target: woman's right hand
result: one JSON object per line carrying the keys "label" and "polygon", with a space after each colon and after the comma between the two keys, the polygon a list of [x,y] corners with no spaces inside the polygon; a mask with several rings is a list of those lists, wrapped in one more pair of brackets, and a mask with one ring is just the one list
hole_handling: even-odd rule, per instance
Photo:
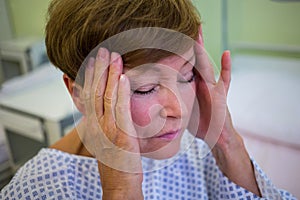
{"label": "woman's right hand", "polygon": [[139,146],[135,129],[132,121],[130,107],[130,86],[128,78],[122,73],[123,69],[123,64],[121,56],[116,53],[110,53],[106,48],[100,48],[95,59],[90,57],[86,68],[84,76],[85,77],[83,89],[81,91],[80,95],[84,108],[83,119],[77,127],[79,135],[83,143],[88,150],[98,161],[98,165],[103,192],[103,199],[143,199],[142,190],[142,182],[143,178],[141,160]]}

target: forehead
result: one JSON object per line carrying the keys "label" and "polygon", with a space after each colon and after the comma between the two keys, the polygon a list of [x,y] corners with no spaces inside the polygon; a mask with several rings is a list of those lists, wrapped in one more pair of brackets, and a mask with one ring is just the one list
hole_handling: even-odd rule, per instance
{"label": "forehead", "polygon": [[180,55],[172,55],[168,57],[162,59],[158,61],[159,64],[166,65],[170,66],[171,65],[177,64],[182,66],[185,62],[190,60],[190,58],[192,58],[194,54],[194,49],[193,47],[191,48],[187,51],[183,53]]}
{"label": "forehead", "polygon": [[192,60],[190,59],[194,57],[194,49],[192,46],[189,50],[179,55],[171,55],[165,58],[161,59],[155,63],[148,63],[132,68],[128,68],[124,67],[124,73],[125,73],[130,76],[131,75],[135,75],[138,73],[140,74],[149,72],[150,71],[154,72],[158,72],[162,70],[163,66],[168,67],[166,68],[171,68],[174,70],[179,71],[184,64]]}

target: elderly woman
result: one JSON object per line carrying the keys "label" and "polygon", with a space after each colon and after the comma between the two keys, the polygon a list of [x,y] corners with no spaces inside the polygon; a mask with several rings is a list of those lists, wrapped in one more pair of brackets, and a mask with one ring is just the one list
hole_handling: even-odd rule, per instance
{"label": "elderly woman", "polygon": [[82,118],[73,130],[50,148],[43,149],[20,169],[10,183],[0,192],[0,199],[261,199],[295,199],[289,193],[276,188],[247,153],[242,139],[233,127],[226,102],[226,97],[229,87],[231,70],[230,51],[225,51],[222,55],[220,77],[216,82],[212,64],[204,48],[199,15],[190,0],[54,0],[50,3],[46,34],[46,43],[48,55],[52,63],[64,72],[63,79],[76,107],[82,114]]}

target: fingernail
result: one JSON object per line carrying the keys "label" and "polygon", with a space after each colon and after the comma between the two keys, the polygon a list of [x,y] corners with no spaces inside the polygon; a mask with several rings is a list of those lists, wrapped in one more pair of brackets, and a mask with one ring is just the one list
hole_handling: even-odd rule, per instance
{"label": "fingernail", "polygon": [[226,50],[227,55],[231,60],[231,54],[230,50]]}
{"label": "fingernail", "polygon": [[103,60],[107,59],[108,55],[107,50],[106,49],[101,47],[102,48],[99,48],[97,56],[97,59],[103,59]]}
{"label": "fingernail", "polygon": [[119,65],[120,63],[121,65],[121,58],[119,54],[115,52],[112,52],[111,57],[111,63],[114,63]]}
{"label": "fingernail", "polygon": [[87,67],[89,68],[93,68],[94,66],[95,59],[92,57],[91,56],[88,60]]}
{"label": "fingernail", "polygon": [[124,83],[126,78],[125,75],[126,74],[121,74],[120,78],[120,82]]}

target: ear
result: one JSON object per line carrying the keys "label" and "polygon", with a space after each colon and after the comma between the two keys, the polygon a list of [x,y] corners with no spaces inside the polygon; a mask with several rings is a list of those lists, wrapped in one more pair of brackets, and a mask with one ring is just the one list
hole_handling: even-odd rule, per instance
{"label": "ear", "polygon": [[64,74],[63,77],[63,79],[68,91],[70,94],[75,105],[80,112],[84,115],[85,113],[84,105],[81,100],[80,97],[80,93],[81,87],[77,85],[76,85],[75,81],[71,79],[68,75]]}

